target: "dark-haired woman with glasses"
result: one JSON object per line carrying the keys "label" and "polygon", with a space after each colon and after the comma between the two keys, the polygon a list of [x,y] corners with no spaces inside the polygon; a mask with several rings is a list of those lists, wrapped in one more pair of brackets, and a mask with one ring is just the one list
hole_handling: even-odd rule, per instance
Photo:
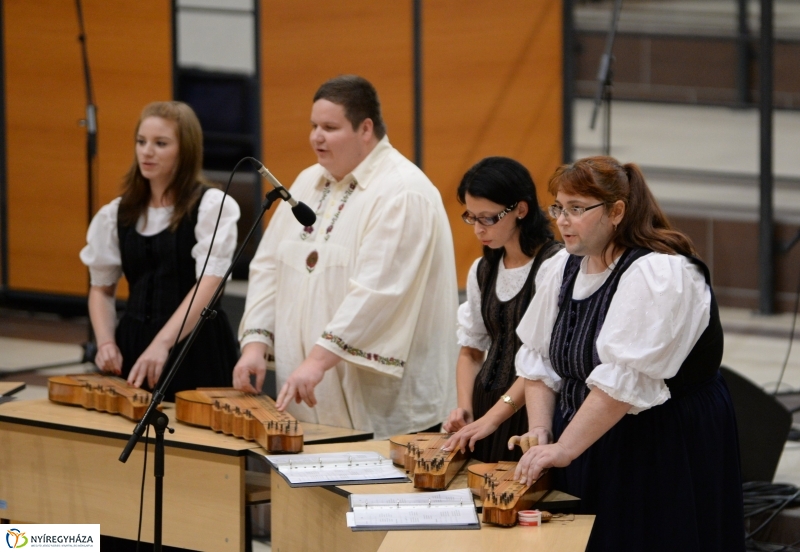
{"label": "dark-haired woman with glasses", "polygon": [[521,343],[514,331],[535,292],[534,279],[540,264],[561,248],[553,239],[548,220],[538,204],[533,180],[525,167],[510,158],[490,157],[477,163],[464,176],[458,189],[458,199],[467,209],[462,216],[465,223],[473,225],[476,236],[483,245],[483,256],[472,265],[468,277],[466,302],[460,306],[458,314],[458,338],[461,348],[457,364],[458,407],[452,411],[444,426],[445,431],[456,432],[446,443],[445,448],[471,449],[473,458],[487,462],[518,459],[521,451],[507,449],[508,438],[527,431],[523,380],[517,380],[513,359]]}

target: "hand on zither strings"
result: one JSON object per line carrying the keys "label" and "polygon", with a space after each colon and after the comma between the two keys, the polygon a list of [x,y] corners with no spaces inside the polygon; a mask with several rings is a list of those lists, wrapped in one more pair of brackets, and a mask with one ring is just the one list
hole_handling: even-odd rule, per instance
{"label": "hand on zither strings", "polygon": [[[266,376],[267,368],[267,359],[268,349],[266,345],[258,342],[252,342],[245,345],[242,351],[242,355],[236,364],[233,371],[233,385],[235,389],[248,393],[256,394],[260,393]],[[255,375],[255,387],[251,382],[251,375]]]}
{"label": "hand on zither strings", "polygon": [[537,480],[543,474],[545,470],[551,467],[565,467],[571,463],[572,458],[560,443],[547,444],[553,439],[550,431],[543,427],[537,427],[522,436],[514,436],[510,438],[508,443],[509,449],[519,445],[524,453],[517,465],[514,478],[522,484],[530,484]]}
{"label": "hand on zither strings", "polygon": [[276,406],[279,411],[285,410],[293,398],[296,403],[304,402],[311,407],[316,406],[317,402],[314,392],[315,387],[321,382],[326,371],[332,368],[343,359],[339,356],[316,344],[311,350],[308,356],[292,373],[282,387],[276,401]]}
{"label": "hand on zither strings", "polygon": [[169,348],[154,340],[139,357],[132,368],[128,378],[128,383],[137,387],[141,387],[146,380],[149,387],[153,389],[157,383],[169,354]]}
{"label": "hand on zither strings", "polygon": [[317,402],[314,392],[314,388],[321,382],[324,375],[325,370],[318,367],[307,359],[299,367],[294,370],[282,387],[280,392],[276,400],[276,406],[279,411],[284,411],[292,399],[297,403],[304,402],[311,407],[316,406]]}
{"label": "hand on zither strings", "polygon": [[451,433],[458,431],[473,422],[472,413],[462,408],[455,408],[450,413],[447,420],[444,422],[443,426],[444,432]]}
{"label": "hand on zither strings", "polygon": [[461,452],[465,452],[468,446],[470,451],[474,451],[475,444],[480,440],[486,438],[497,430],[498,424],[491,422],[488,416],[484,416],[465,426],[449,438],[442,448],[444,451],[451,451],[458,448]]}
{"label": "hand on zither strings", "polygon": [[95,358],[95,363],[101,371],[121,375],[123,357],[115,342],[108,341],[98,346]]}

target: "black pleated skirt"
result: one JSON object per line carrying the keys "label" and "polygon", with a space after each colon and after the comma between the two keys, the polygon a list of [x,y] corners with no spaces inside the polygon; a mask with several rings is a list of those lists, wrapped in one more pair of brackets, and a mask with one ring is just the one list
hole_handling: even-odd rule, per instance
{"label": "black pleated skirt", "polygon": [[[232,370],[238,358],[238,345],[235,339],[226,314],[222,309],[217,308],[217,316],[205,322],[201,330],[186,355],[165,394],[165,401],[174,401],[175,392],[202,387],[232,387]],[[123,356],[122,377],[127,378],[138,357],[147,347],[166,322],[147,323],[124,314],[116,330],[116,340]],[[177,345],[176,356],[188,338],[188,336]],[[166,373],[169,366],[165,366],[162,376]]]}
{"label": "black pleated skirt", "polygon": [[[663,404],[635,415],[627,415],[568,467],[554,470],[556,488],[579,497],[581,501],[580,513],[597,515],[587,551],[640,552],[737,552],[745,550],[742,491],[737,430],[732,402],[723,378],[718,373],[711,381],[693,388]],[[566,425],[557,406],[554,425],[556,439],[560,436]]]}

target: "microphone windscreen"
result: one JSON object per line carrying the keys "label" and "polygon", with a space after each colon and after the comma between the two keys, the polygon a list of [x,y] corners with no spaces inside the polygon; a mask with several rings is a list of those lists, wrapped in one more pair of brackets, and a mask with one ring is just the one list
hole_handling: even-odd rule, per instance
{"label": "microphone windscreen", "polygon": [[292,207],[292,211],[295,217],[302,225],[307,226],[312,226],[316,220],[316,216],[314,212],[305,204],[299,201],[296,206]]}

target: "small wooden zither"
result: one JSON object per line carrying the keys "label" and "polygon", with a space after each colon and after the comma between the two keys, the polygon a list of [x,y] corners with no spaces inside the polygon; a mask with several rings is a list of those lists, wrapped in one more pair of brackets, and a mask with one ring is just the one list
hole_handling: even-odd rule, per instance
{"label": "small wooden zither", "polygon": [[84,408],[121,415],[133,421],[139,421],[143,417],[152,398],[151,393],[128,384],[126,380],[115,376],[96,374],[82,374],[74,375],[56,376],[48,378],[48,397],[51,401],[63,404],[84,406]]}
{"label": "small wooden zither", "polygon": [[[473,493],[483,501],[483,522],[506,526],[516,525],[519,511],[528,510],[550,490],[550,481],[549,472],[545,472],[542,476],[531,484],[523,484],[513,479],[518,462],[504,462],[475,464],[468,467],[468,485]],[[537,444],[536,438],[525,437],[521,444],[519,437],[512,437],[510,444],[520,444],[525,452],[529,447]]]}
{"label": "small wooden zither", "polygon": [[177,420],[187,424],[210,428],[219,432],[256,442],[269,452],[297,453],[303,451],[303,429],[296,419],[287,413],[277,411],[273,398],[263,395],[252,395],[230,388],[201,388],[191,391],[182,391],[175,394]]}
{"label": "small wooden zither", "polygon": [[517,522],[517,513],[522,510],[528,510],[544,496],[550,489],[549,473],[546,473],[531,485],[524,485],[513,479],[516,468],[518,462],[500,462],[485,464],[475,464],[468,467],[468,484],[473,493],[481,498],[483,502],[483,522],[506,526],[514,526]]}
{"label": "small wooden zither", "polygon": [[403,467],[413,478],[415,488],[434,490],[441,490],[445,489],[467,460],[467,456],[459,450],[443,451],[442,447],[450,435],[439,433],[420,433],[408,435],[400,435],[390,438],[390,456],[394,464]]}

